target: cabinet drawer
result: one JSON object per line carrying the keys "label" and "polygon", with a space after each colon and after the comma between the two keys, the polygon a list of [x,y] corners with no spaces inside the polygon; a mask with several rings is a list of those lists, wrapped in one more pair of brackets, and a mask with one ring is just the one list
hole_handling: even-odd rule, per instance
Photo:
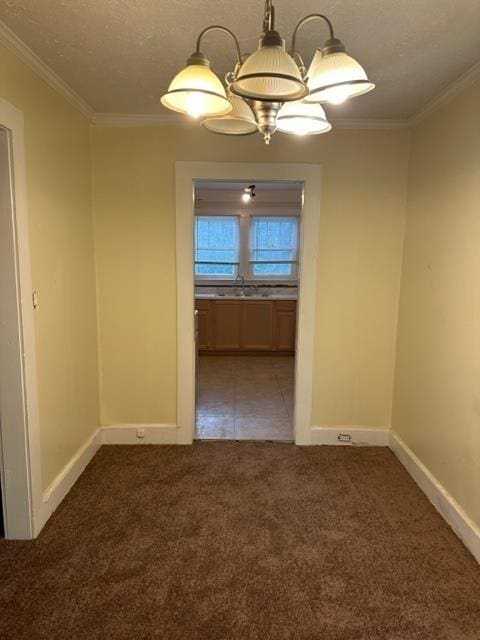
{"label": "cabinet drawer", "polygon": [[204,310],[206,311],[211,309],[212,304],[212,300],[204,299],[195,299],[195,309],[198,310]]}
{"label": "cabinet drawer", "polygon": [[277,300],[276,303],[276,307],[278,311],[295,311],[297,303],[297,301],[295,300]]}

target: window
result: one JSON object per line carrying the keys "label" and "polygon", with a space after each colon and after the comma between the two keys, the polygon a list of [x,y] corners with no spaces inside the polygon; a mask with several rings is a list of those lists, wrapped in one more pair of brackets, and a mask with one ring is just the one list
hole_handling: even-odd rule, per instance
{"label": "window", "polygon": [[228,279],[236,277],[238,273],[240,237],[238,216],[218,216],[198,215],[195,219],[195,276],[206,278],[221,278]]}
{"label": "window", "polygon": [[299,218],[291,216],[278,217],[268,216],[252,216],[250,224],[250,272],[253,277],[268,278],[296,278],[298,257],[298,240]]}
{"label": "window", "polygon": [[195,277],[200,280],[232,280],[239,274],[252,279],[271,281],[295,280],[298,272],[298,245],[300,218],[296,216],[218,215],[195,215]]}

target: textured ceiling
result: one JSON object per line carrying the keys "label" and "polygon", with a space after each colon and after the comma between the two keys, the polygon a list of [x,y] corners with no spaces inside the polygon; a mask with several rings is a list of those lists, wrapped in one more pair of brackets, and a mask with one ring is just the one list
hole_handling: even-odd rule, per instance
{"label": "textured ceiling", "polygon": [[[159,105],[159,97],[167,88],[171,77],[184,65],[186,57],[193,51],[198,31],[212,23],[223,24],[236,32],[243,52],[255,50],[261,28],[263,7],[262,0],[223,1],[219,0],[11,0],[0,0],[0,18],[97,112],[151,114],[167,112]],[[405,118],[412,115],[480,59],[480,0],[330,0],[299,0],[276,0],[277,28],[289,41],[294,23],[310,12],[324,12],[332,19],[337,35],[347,44],[347,50],[362,63],[377,86],[376,91],[328,111],[334,117],[363,118]],[[212,60],[215,70],[222,76],[234,63],[232,44],[223,34],[209,34],[203,48]],[[306,59],[310,60],[314,47],[325,40],[326,34],[319,22],[305,26],[297,42]]]}

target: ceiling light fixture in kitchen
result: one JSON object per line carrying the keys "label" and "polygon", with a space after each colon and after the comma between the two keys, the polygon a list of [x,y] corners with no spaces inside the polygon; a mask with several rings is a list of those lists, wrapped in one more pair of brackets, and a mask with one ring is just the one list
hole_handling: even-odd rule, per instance
{"label": "ceiling light fixture in kitchen", "polygon": [[244,189],[244,191],[242,195],[242,200],[245,202],[250,202],[251,200],[255,199],[256,195],[255,191],[256,185],[250,185]]}

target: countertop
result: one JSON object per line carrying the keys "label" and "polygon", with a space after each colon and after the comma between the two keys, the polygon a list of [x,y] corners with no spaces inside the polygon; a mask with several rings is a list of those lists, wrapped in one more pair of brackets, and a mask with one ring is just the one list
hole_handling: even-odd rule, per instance
{"label": "countertop", "polygon": [[195,293],[195,299],[208,299],[231,300],[279,300],[297,300],[297,295],[293,294],[284,294],[274,293],[266,295],[259,294],[247,295],[244,296],[240,295],[223,294],[213,293]]}

